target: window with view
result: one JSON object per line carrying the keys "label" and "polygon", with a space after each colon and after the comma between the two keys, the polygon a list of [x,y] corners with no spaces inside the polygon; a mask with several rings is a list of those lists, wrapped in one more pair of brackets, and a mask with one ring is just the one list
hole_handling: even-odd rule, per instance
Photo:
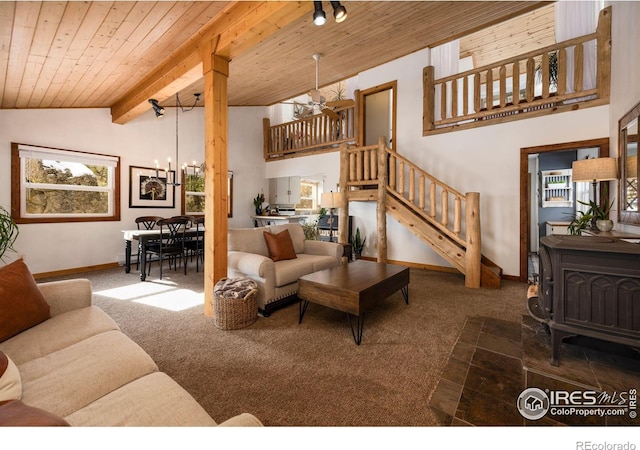
{"label": "window with view", "polygon": [[[196,167],[194,162],[194,166],[191,166],[183,171],[182,198],[182,215],[204,215],[205,211],[205,175],[202,167]],[[227,175],[227,217],[232,218],[233,172],[229,171]]]}
{"label": "window with view", "polygon": [[12,214],[16,223],[39,223],[120,220],[119,157],[12,143]]}
{"label": "window with view", "polygon": [[319,183],[305,180],[302,180],[300,184],[300,203],[296,204],[294,209],[313,211],[317,209],[318,203],[318,187]]}

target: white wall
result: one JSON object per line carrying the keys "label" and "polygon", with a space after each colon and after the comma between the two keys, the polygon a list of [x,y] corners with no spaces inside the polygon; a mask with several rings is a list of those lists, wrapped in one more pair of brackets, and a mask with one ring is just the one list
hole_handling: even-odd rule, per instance
{"label": "white wall", "polygon": [[[167,114],[160,120],[150,111],[124,125],[112,124],[109,109],[0,110],[0,205],[10,210],[10,143],[14,142],[121,156],[121,221],[47,224],[23,224],[19,226],[20,233],[15,245],[16,250],[23,255],[32,272],[40,273],[122,261],[124,257],[124,245],[121,230],[135,228],[134,217],[153,214],[166,217],[180,214],[180,194],[176,193],[175,209],[129,208],[129,166],[153,167],[153,161],[157,159],[161,167],[165,167],[168,156],[175,160],[175,110],[167,107]],[[261,189],[263,185],[265,165],[262,155],[262,119],[266,113],[265,108],[229,108],[229,169],[234,171],[234,216],[229,222],[229,226],[251,226],[250,215],[252,193]],[[179,153],[181,162],[204,161],[204,122],[203,107],[179,115]]]}

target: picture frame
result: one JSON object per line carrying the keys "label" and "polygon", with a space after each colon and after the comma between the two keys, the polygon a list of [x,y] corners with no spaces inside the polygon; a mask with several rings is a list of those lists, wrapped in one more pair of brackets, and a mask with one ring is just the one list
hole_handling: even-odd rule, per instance
{"label": "picture frame", "polygon": [[[129,166],[129,208],[175,208],[175,189],[173,185],[167,184],[167,171],[144,167],[136,166]],[[175,171],[170,171],[173,175],[173,179],[175,179]]]}

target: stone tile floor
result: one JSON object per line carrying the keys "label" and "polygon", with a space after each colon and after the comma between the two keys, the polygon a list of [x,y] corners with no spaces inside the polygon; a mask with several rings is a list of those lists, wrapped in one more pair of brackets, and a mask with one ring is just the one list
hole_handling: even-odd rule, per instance
{"label": "stone tile floor", "polygon": [[537,387],[543,390],[556,390],[576,391],[593,390],[597,392],[618,393],[635,389],[640,391],[640,352],[628,347],[597,340],[577,337],[565,340],[561,347],[558,366],[552,366],[549,361],[551,353],[550,338],[542,324],[524,315],[521,324],[490,318],[477,317],[469,318],[453,350],[430,402],[430,407],[442,425],[465,426],[602,425],[640,425],[640,418],[631,419],[627,413],[622,417],[579,416],[574,414],[561,416],[548,413],[540,419],[533,421],[524,418],[517,409],[516,402],[521,392],[528,387]]}

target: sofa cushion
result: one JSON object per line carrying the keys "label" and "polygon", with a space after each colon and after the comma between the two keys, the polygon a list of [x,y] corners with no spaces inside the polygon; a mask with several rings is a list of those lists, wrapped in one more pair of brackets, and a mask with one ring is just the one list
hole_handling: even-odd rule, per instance
{"label": "sofa cushion", "polygon": [[14,362],[4,353],[0,350],[0,401],[3,401],[20,399],[22,395],[22,386],[20,374],[18,369]]}
{"label": "sofa cushion", "polygon": [[288,230],[284,230],[276,234],[265,231],[263,233],[264,237],[269,253],[269,257],[274,261],[288,260],[296,258],[296,253]]}
{"label": "sofa cushion", "polygon": [[18,366],[24,363],[62,349],[90,337],[106,331],[119,329],[116,323],[103,311],[99,307],[91,306],[63,313],[53,317],[48,320],[17,335],[0,344],[0,349],[9,355]]}
{"label": "sofa cushion", "polygon": [[47,304],[26,264],[21,259],[0,268],[0,343],[23,331],[48,319],[50,315],[49,305]]}
{"label": "sofa cushion", "polygon": [[64,417],[132,381],[157,370],[157,366],[146,352],[120,331],[108,331],[91,337],[70,346],[18,366],[22,377],[23,389],[22,400],[26,403]]}
{"label": "sofa cushion", "polygon": [[287,223],[289,224],[275,225],[266,227],[269,232],[276,234],[286,230],[288,231],[292,241],[295,253],[297,254],[305,252],[305,243],[304,230],[299,223]]}
{"label": "sofa cushion", "polygon": [[263,234],[264,228],[234,228],[228,230],[228,251],[238,251],[259,254],[265,256],[269,256],[267,246]]}
{"label": "sofa cushion", "polygon": [[26,405],[19,400],[0,401],[0,426],[10,426],[14,427],[35,426],[39,427],[48,426],[69,426],[69,423],[60,417],[41,409]]}
{"label": "sofa cushion", "polygon": [[275,287],[281,287],[296,282],[302,276],[313,272],[313,263],[309,259],[300,257],[294,260],[286,260],[275,262]]}
{"label": "sofa cushion", "polygon": [[119,388],[81,409],[65,417],[72,426],[214,426],[215,422],[188,392],[167,375],[160,372],[156,372],[135,380]]}

